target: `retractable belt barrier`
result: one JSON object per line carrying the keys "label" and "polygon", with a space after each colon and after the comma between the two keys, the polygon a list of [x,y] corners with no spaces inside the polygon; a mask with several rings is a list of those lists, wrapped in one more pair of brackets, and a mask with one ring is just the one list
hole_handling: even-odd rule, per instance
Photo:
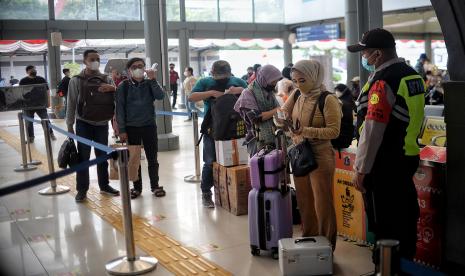
{"label": "retractable belt barrier", "polygon": [[[23,160],[22,171],[31,170],[27,163],[26,150],[25,148],[26,140],[24,133],[24,120],[33,123],[41,124],[44,132],[49,171],[48,175],[29,180],[6,187],[0,189],[0,196],[4,196],[18,191],[36,186],[46,182],[51,182],[51,187],[40,191],[39,194],[46,195],[55,195],[68,192],[70,188],[59,185],[56,185],[56,179],[87,169],[92,166],[105,162],[111,158],[118,159],[120,186],[121,191],[123,231],[125,237],[126,251],[126,255],[108,262],[105,267],[107,272],[111,274],[124,275],[136,275],[148,272],[156,268],[158,261],[156,258],[147,256],[137,256],[135,250],[135,245],[132,221],[131,202],[129,190],[128,165],[128,148],[123,148],[113,149],[107,146],[79,136],[64,130],[50,123],[49,119],[43,120],[39,120],[26,116],[19,112],[18,117],[20,124],[20,135]],[[54,169],[54,160],[51,143],[50,128],[77,141],[105,152],[106,154],[95,159],[82,162],[70,168],[55,172]]]}

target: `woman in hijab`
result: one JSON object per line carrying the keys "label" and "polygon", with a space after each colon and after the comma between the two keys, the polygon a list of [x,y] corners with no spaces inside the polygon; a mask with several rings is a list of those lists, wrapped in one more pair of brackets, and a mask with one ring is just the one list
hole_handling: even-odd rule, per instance
{"label": "woman in hijab", "polygon": [[[338,99],[333,95],[327,95],[322,113],[317,105],[321,93],[327,89],[323,86],[324,74],[324,69],[318,61],[312,60],[303,60],[296,63],[292,69],[292,81],[298,89],[293,92],[283,107],[285,113],[292,121],[296,129],[291,132],[293,143],[297,145],[306,139],[310,142],[318,165],[317,169],[302,177],[294,177],[298,207],[301,212],[303,236],[326,236],[331,243],[334,251],[336,244],[337,226],[332,194],[335,165],[335,156],[332,145],[331,140],[337,138],[340,132],[341,108]],[[314,117],[310,117],[314,111]]]}
{"label": "woman in hijab", "polygon": [[282,77],[281,72],[275,67],[271,65],[265,65],[258,70],[256,79],[243,91],[234,108],[241,116],[245,121],[247,129],[247,134],[245,140],[247,145],[248,153],[252,156],[266,145],[275,145],[273,116],[277,113],[279,106],[275,96],[275,88],[277,83]]}

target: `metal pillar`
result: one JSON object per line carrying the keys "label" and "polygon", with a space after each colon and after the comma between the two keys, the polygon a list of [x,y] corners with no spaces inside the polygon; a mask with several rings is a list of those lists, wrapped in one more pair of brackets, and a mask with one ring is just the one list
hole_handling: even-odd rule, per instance
{"label": "metal pillar", "polygon": [[55,111],[58,106],[59,106],[62,99],[56,95],[57,86],[61,78],[61,54],[60,45],[56,46],[52,46],[51,35],[51,29],[48,33],[48,39],[47,43],[48,47],[48,64],[49,70],[50,76],[49,74],[50,94],[50,100],[52,111]]}
{"label": "metal pillar", "polygon": [[[159,64],[158,69],[159,67],[157,78],[165,91],[165,98],[161,101],[155,101],[156,110],[171,111],[171,106],[168,92],[169,90],[168,53],[167,49],[168,47],[167,29],[166,16],[166,0],[146,0],[144,3],[144,30],[146,49],[146,58],[150,66],[155,62]],[[179,136],[172,134],[172,116],[157,116],[156,119],[158,138],[158,146],[160,151],[175,150],[179,148]]]}
{"label": "metal pillar", "polygon": [[[179,29],[179,56],[180,64],[179,62],[180,68],[179,67],[180,79],[182,85],[185,78],[183,73],[186,67],[190,66],[190,55],[189,36],[189,32],[187,28]],[[180,12],[180,22],[186,22],[185,4],[185,0],[179,0]],[[187,104],[183,84],[182,86],[180,98],[178,103],[178,107],[182,109],[185,108]]]}
{"label": "metal pillar", "polygon": [[131,202],[129,190],[128,165],[129,157],[128,148],[117,148],[118,155],[119,177],[121,190],[123,227],[125,238],[126,252],[126,256],[120,257],[111,261],[106,264],[106,271],[111,274],[116,275],[137,275],[149,272],[155,269],[158,263],[156,258],[148,256],[136,256],[132,219]]}
{"label": "metal pillar", "polygon": [[198,115],[196,110],[192,111],[193,133],[193,137],[195,149],[195,175],[189,175],[185,177],[184,176],[184,181],[190,183],[199,183],[201,182],[200,161],[200,151],[198,143],[199,138],[198,121]]}
{"label": "metal pillar", "polygon": [[21,153],[22,155],[22,164],[18,167],[13,170],[16,172],[20,172],[31,171],[37,169],[37,167],[28,163],[27,161],[26,148],[26,139],[24,131],[25,128],[24,123],[23,114],[24,113],[20,112],[18,113],[18,117],[20,132]]}
{"label": "metal pillar", "polygon": [[377,272],[377,276],[389,276],[394,275],[392,270],[393,252],[399,245],[399,241],[395,240],[381,240],[377,242],[377,244],[380,249],[380,270],[378,274]]}
{"label": "metal pillar", "polygon": [[[378,28],[382,28],[383,26],[382,4],[382,0],[357,0],[357,7],[358,29],[358,37],[360,41],[365,32],[371,29]],[[367,82],[369,73],[362,66],[359,62],[360,84],[362,87]]]}
{"label": "metal pillar", "polygon": [[[14,76],[14,62],[13,60],[14,56],[10,56],[10,76]],[[10,81],[10,79],[7,80]]]}
{"label": "metal pillar", "polygon": [[[47,157],[49,172],[51,174],[55,172],[54,167],[54,160],[52,147],[51,142],[50,131],[49,127],[50,121],[47,119],[41,121],[43,130],[44,132],[45,142]],[[41,195],[54,195],[66,193],[70,191],[70,188],[65,186],[59,185],[56,184],[56,180],[55,179],[50,181],[51,182],[51,186],[47,188],[43,189],[38,192]]]}
{"label": "metal pillar", "polygon": [[289,41],[289,37],[290,33],[289,31],[285,31],[284,33],[283,31],[283,38],[282,36],[283,44],[284,63],[284,66],[286,66],[291,63],[292,63],[293,56],[292,49],[292,45]]}
{"label": "metal pillar", "polygon": [[425,43],[424,41],[425,52],[427,56],[434,65],[434,57],[432,47],[432,41],[431,34],[426,34],[425,33],[424,38]]}
{"label": "metal pillar", "polygon": [[[186,67],[190,66],[190,57],[189,36],[189,31],[186,29],[182,29],[180,30],[179,31],[179,51],[180,69],[179,67],[180,79],[180,80],[182,84],[185,78],[183,73]],[[184,87],[182,87],[180,100],[178,106],[181,108],[186,108],[185,94]]]}
{"label": "metal pillar", "polygon": [[[346,45],[352,45],[358,43],[358,31],[356,27],[357,25],[357,0],[345,0],[345,33]],[[359,53],[352,53],[347,50],[347,84],[349,84],[351,80],[355,77],[360,75],[360,60],[361,58]]]}

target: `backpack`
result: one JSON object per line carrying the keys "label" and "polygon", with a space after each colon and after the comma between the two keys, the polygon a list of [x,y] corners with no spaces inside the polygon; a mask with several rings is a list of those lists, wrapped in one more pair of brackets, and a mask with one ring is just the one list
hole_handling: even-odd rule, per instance
{"label": "backpack", "polygon": [[77,150],[74,142],[72,138],[67,138],[63,143],[59,151],[57,159],[58,164],[60,168],[65,169],[69,166],[69,167],[73,167],[73,166],[78,164],[79,163],[79,159]]}
{"label": "backpack", "polygon": [[[245,137],[246,131],[245,123],[238,112],[234,111],[234,106],[238,99],[238,95],[228,94],[215,99],[216,98],[210,98],[210,107],[205,115],[202,123],[200,132],[202,135],[199,142],[205,134],[211,135],[214,140],[230,140]],[[218,85],[207,90],[215,90],[223,92],[226,90],[226,84],[224,85]]]}
{"label": "backpack", "polygon": [[[343,103],[342,109],[343,115],[341,118],[341,123],[340,132],[339,136],[331,141],[333,147],[337,149],[341,149],[348,148],[352,144],[354,132],[353,119],[352,110],[352,106],[349,106]],[[318,100],[318,106],[321,113],[324,118],[324,107],[327,96],[333,94],[327,91],[323,91]],[[296,102],[301,93],[298,89],[294,95],[294,102]]]}
{"label": "backpack", "polygon": [[78,75],[80,87],[80,91],[78,101],[78,114],[82,119],[97,122],[111,120],[114,114],[115,104],[115,92],[107,92],[103,93],[98,91],[98,88],[103,84],[108,84],[108,76],[102,75],[93,76],[86,78]]}

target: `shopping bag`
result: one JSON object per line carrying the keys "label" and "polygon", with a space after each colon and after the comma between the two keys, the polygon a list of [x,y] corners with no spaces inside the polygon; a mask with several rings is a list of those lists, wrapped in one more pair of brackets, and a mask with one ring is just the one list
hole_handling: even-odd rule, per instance
{"label": "shopping bag", "polygon": [[[127,147],[129,152],[128,173],[129,181],[135,181],[139,180],[138,171],[140,165],[141,151],[141,145],[128,145],[118,144],[114,144],[110,146],[113,148]],[[118,161],[111,158],[110,160],[109,169],[110,167],[109,179],[114,180],[119,180]]]}

